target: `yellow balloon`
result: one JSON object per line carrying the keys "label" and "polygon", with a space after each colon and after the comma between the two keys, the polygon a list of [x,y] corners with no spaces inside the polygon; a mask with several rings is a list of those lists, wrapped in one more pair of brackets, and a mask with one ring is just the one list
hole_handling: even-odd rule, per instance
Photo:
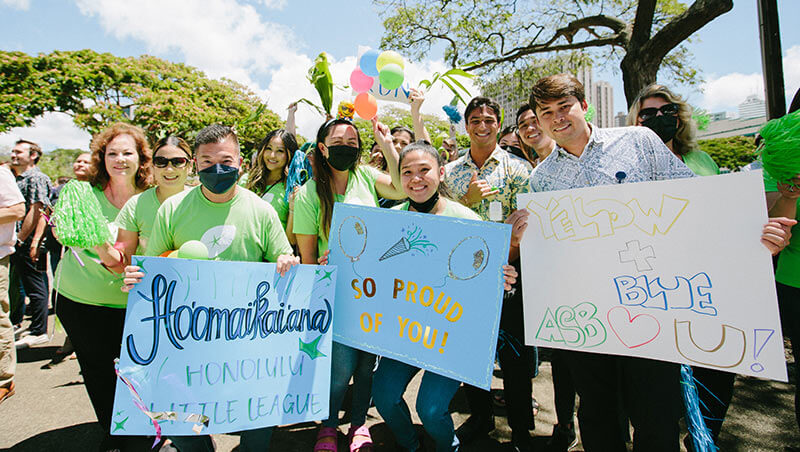
{"label": "yellow balloon", "polygon": [[376,66],[379,72],[386,64],[394,64],[398,65],[402,69],[404,69],[404,61],[402,56],[398,53],[394,51],[388,50],[381,53],[378,57],[376,62]]}

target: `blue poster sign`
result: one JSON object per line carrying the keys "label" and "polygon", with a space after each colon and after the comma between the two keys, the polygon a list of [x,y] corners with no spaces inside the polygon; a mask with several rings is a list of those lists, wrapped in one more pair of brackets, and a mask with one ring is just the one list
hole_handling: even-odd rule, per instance
{"label": "blue poster sign", "polygon": [[277,425],[324,419],[328,418],[333,302],[337,271],[333,266],[296,265],[282,278],[275,270],[275,264],[194,260],[135,256],[134,261],[143,268],[146,276],[129,294],[119,367],[121,378],[116,387],[112,435],[155,435],[152,419],[156,419],[164,435],[193,435],[197,433],[225,433]]}
{"label": "blue poster sign", "polygon": [[334,210],[329,241],[330,263],[338,266],[339,274],[336,292],[336,314],[334,322],[334,340],[349,346],[392,358],[487,390],[490,386],[503,296],[503,279],[501,266],[507,262],[510,238],[510,225],[336,203]]}

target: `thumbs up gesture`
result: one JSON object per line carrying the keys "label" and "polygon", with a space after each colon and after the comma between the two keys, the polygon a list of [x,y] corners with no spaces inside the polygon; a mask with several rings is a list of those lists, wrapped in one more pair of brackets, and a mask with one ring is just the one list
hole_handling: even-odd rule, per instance
{"label": "thumbs up gesture", "polygon": [[492,187],[485,179],[478,179],[476,171],[473,171],[469,184],[467,192],[461,199],[461,203],[469,207],[473,206],[482,200],[498,193],[499,189]]}

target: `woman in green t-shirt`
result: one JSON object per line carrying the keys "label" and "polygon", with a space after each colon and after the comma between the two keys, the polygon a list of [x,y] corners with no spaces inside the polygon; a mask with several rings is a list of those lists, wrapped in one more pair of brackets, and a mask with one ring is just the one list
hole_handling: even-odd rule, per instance
{"label": "woman in green t-shirt", "polygon": [[[116,379],[113,362],[120,354],[127,296],[119,290],[122,277],[102,264],[95,250],[73,249],[66,252],[59,264],[56,277],[57,287],[56,312],[74,346],[86,388],[104,435],[99,450],[146,450],[152,445],[152,438],[119,436],[110,435]],[[150,186],[150,170],[151,152],[143,131],[132,125],[117,123],[93,137],[91,144],[92,158],[89,181],[103,213],[114,229],[113,223],[120,210],[131,197]],[[113,268],[118,272],[123,269],[123,262],[117,262]]]}
{"label": "woman in green t-shirt", "polygon": [[170,197],[184,191],[187,178],[192,169],[192,152],[190,146],[181,137],[169,136],[159,140],[154,147],[152,163],[153,178],[156,186],[132,197],[127,201],[116,217],[115,224],[119,227],[115,245],[107,243],[95,249],[103,263],[110,268],[122,260],[129,266],[132,254],[143,255],[153,228],[156,214],[161,204]]}
{"label": "woman in green t-shirt", "polygon": [[260,196],[276,210],[279,218],[285,230],[290,243],[294,245],[296,241],[292,228],[293,213],[291,208],[295,194],[291,194],[288,202],[284,200],[289,163],[291,162],[298,147],[294,134],[282,129],[277,129],[268,133],[258,146],[256,155],[252,159],[253,163],[248,182],[245,187]]}
{"label": "woman in green t-shirt", "polygon": [[[294,228],[302,264],[316,264],[319,258],[327,249],[334,202],[342,202],[378,207],[377,196],[392,199],[403,199],[405,195],[399,185],[394,186],[390,176],[366,165],[359,166],[362,143],[356,127],[349,119],[333,119],[322,125],[317,134],[313,160],[314,179],[307,182],[298,192],[294,205]],[[329,415],[318,435],[314,451],[336,451],[338,415],[351,376],[354,382],[349,438],[352,450],[365,451],[372,443],[368,428],[364,425],[371,395],[372,373],[376,356],[372,354],[354,349],[334,341],[332,351],[332,373],[331,377]]]}
{"label": "woman in green t-shirt", "polygon": [[[422,141],[418,141],[407,146],[400,152],[398,159],[400,179],[408,201],[392,208],[397,209],[481,221],[480,217],[469,208],[440,195],[440,184],[444,178],[444,166],[440,155],[432,146]],[[408,406],[402,397],[411,380],[421,369],[384,356],[375,374],[373,397],[377,409],[393,433],[398,443],[406,450],[414,451],[419,449],[421,442],[413,425]],[[417,396],[416,408],[425,429],[434,439],[437,452],[451,451],[459,445],[455,435],[453,422],[449,412],[449,405],[461,382],[425,370]],[[517,274],[513,266],[504,265],[502,270],[506,278],[506,291],[516,280]],[[386,146],[390,145],[391,135],[383,136]]]}

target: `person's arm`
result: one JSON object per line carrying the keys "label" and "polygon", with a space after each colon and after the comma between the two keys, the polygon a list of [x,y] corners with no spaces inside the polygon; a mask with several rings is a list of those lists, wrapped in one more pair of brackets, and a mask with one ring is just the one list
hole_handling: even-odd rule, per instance
{"label": "person's arm", "polygon": [[385,125],[372,118],[374,136],[376,141],[380,146],[387,164],[388,175],[381,173],[376,179],[376,190],[382,198],[391,199],[402,199],[406,198],[400,178],[398,164],[399,156],[394,146],[389,128]]}
{"label": "person's arm", "polygon": [[39,246],[45,230],[47,225],[45,218],[40,214],[39,219],[34,231],[33,236],[29,250],[29,256],[33,262],[37,262],[39,257]]}
{"label": "person's arm", "polygon": [[25,206],[24,202],[22,202],[9,206],[0,208],[0,225],[17,222],[25,217]]}
{"label": "person's arm", "polygon": [[33,233],[36,226],[38,226],[41,215],[41,211],[43,204],[42,202],[35,202],[30,205],[30,208],[25,216],[23,222],[17,235],[20,242],[25,242],[29,236]]}
{"label": "person's arm", "polygon": [[512,233],[509,254],[509,262],[513,262],[520,256],[520,246],[523,235],[528,226],[528,219],[530,212],[526,209],[518,209],[508,216],[504,223],[512,224]]}
{"label": "person's arm", "polygon": [[417,140],[424,140],[431,144],[432,142],[429,134],[426,129],[420,112],[421,106],[425,99],[423,91],[411,88],[409,98],[411,101],[411,114],[413,125],[413,130]]}
{"label": "person's arm", "polygon": [[769,218],[769,222],[765,225],[762,231],[761,242],[771,253],[773,256],[777,254],[789,244],[792,235],[791,228],[798,223],[796,220],[783,217]]}
{"label": "person's arm", "polygon": [[288,107],[288,111],[286,123],[286,131],[296,136],[296,117],[295,117],[298,106],[298,102],[292,102]]}
{"label": "person's arm", "polygon": [[300,187],[296,186],[293,191],[289,196],[288,211],[286,226],[286,235],[288,240],[291,245],[297,245],[297,240],[295,235],[293,231],[294,219],[294,201],[298,191]]}
{"label": "person's arm", "polygon": [[139,236],[137,232],[120,229],[118,231],[117,243],[113,245],[107,242],[94,248],[104,266],[116,273],[123,273],[125,266],[130,264],[131,257],[136,251],[138,244]]}
{"label": "person's arm", "polygon": [[476,205],[486,198],[498,194],[500,189],[492,187],[485,179],[477,179],[477,171],[473,171],[469,184],[467,192],[458,201],[467,207],[472,207]]}
{"label": "person's arm", "polygon": [[317,264],[318,259],[317,244],[317,236],[304,234],[295,234],[296,239],[302,265],[303,264]]}

